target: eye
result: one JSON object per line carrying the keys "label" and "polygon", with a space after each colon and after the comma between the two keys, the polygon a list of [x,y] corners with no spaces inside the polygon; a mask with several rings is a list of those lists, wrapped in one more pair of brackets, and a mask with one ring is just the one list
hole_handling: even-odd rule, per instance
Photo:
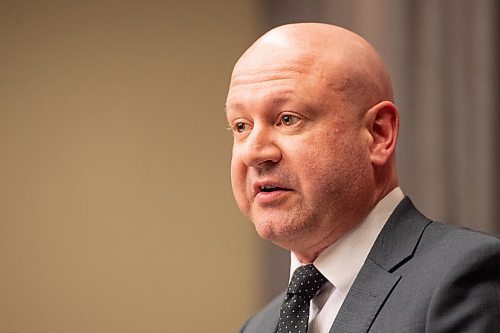
{"label": "eye", "polygon": [[281,115],[279,120],[279,124],[285,126],[292,126],[296,124],[301,121],[301,118],[295,115],[289,114],[284,114],[282,115]]}
{"label": "eye", "polygon": [[234,122],[231,126],[231,129],[236,133],[243,133],[249,130],[250,128],[250,124],[247,123],[242,121],[236,121],[238,122]]}

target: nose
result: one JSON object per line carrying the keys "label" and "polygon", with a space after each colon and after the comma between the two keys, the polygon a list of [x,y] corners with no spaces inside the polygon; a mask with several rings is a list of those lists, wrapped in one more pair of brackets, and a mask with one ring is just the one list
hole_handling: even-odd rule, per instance
{"label": "nose", "polygon": [[276,163],[280,161],[282,156],[280,149],[272,134],[270,129],[260,128],[256,128],[254,127],[249,135],[239,148],[240,149],[241,159],[248,167],[257,167],[262,166],[269,162]]}

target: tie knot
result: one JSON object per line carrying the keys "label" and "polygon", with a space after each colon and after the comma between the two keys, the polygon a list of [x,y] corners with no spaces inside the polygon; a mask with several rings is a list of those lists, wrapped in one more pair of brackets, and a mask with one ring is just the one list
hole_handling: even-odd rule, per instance
{"label": "tie knot", "polygon": [[327,280],[316,268],[313,264],[307,264],[309,265],[302,266],[296,269],[293,275],[288,288],[288,294],[295,294],[307,299],[308,300],[312,299]]}

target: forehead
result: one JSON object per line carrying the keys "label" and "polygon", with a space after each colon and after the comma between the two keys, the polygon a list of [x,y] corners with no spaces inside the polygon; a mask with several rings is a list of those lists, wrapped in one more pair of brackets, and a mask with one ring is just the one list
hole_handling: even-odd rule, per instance
{"label": "forehead", "polygon": [[251,100],[253,96],[261,98],[265,95],[275,98],[282,99],[279,96],[290,98],[297,97],[304,97],[309,95],[319,88],[321,84],[322,72],[318,65],[317,59],[309,54],[301,52],[292,52],[288,53],[281,49],[275,49],[268,52],[258,52],[242,58],[236,65],[232,74],[228,95],[227,105],[230,106],[235,99]]}
{"label": "forehead", "polygon": [[258,106],[259,103],[268,106],[277,106],[292,102],[297,103],[310,103],[319,98],[323,92],[325,84],[324,66],[318,56],[304,49],[282,47],[273,45],[272,47],[262,47],[254,49],[240,58],[233,71],[226,103],[226,111],[237,110]]}
{"label": "forehead", "polygon": [[226,112],[249,110],[262,106],[272,108],[283,107],[292,104],[296,107],[302,105],[311,104],[317,99],[318,91],[318,84],[315,79],[302,73],[295,72],[285,73],[269,73],[265,76],[260,74],[258,80],[255,76],[250,80],[240,81],[236,84],[232,84],[229,90],[226,105]]}

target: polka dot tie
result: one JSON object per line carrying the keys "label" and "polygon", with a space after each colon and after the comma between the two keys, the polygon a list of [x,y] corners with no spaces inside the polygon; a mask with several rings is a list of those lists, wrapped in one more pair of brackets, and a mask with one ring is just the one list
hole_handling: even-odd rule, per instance
{"label": "polka dot tie", "polygon": [[296,269],[290,282],[285,299],[281,306],[279,322],[277,333],[306,333],[308,326],[309,309],[310,301],[327,280],[311,263]]}

